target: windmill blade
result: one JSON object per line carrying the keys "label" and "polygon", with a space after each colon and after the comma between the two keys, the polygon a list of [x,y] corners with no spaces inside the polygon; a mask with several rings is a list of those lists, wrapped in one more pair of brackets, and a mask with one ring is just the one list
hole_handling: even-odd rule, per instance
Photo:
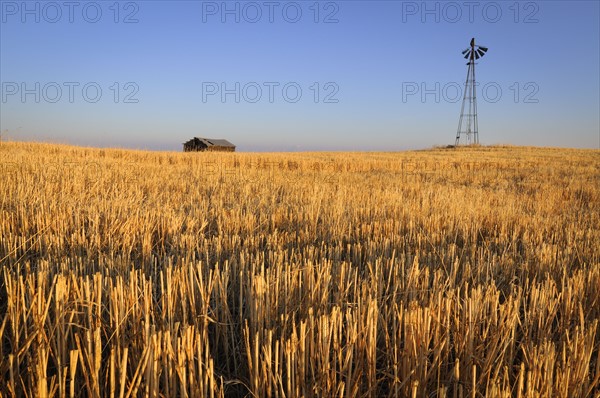
{"label": "windmill blade", "polygon": [[484,46],[476,45],[473,37],[470,44],[473,46],[462,51],[462,53],[465,59],[477,59],[477,60],[485,55],[488,50],[488,48]]}

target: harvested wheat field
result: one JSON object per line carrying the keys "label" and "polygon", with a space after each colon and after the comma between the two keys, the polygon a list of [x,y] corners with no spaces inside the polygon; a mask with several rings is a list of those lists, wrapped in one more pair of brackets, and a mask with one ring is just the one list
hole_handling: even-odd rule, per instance
{"label": "harvested wheat field", "polygon": [[0,145],[0,266],[0,395],[26,397],[168,397],[599,397],[600,390],[600,150],[481,147],[390,153],[296,153],[284,154],[147,152],[11,142]]}

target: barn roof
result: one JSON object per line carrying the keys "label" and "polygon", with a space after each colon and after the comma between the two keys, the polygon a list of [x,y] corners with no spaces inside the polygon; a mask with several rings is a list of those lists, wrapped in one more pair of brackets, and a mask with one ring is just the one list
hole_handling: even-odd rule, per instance
{"label": "barn roof", "polygon": [[230,142],[224,139],[216,139],[204,138],[203,140],[209,144],[217,146],[232,147],[236,146],[234,145]]}
{"label": "barn roof", "polygon": [[200,141],[206,145],[207,146],[214,146],[231,147],[235,147],[235,145],[228,141],[224,139],[202,138],[198,137],[194,137],[193,139],[185,143],[191,143],[195,141]]}

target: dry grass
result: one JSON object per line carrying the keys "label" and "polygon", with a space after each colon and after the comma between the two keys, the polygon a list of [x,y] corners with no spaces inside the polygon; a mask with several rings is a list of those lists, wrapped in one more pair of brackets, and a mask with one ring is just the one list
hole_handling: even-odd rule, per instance
{"label": "dry grass", "polygon": [[0,148],[0,265],[0,396],[128,396],[383,397],[584,397],[600,395],[600,151],[517,148],[478,148],[397,153],[232,154],[156,153],[5,142]]}

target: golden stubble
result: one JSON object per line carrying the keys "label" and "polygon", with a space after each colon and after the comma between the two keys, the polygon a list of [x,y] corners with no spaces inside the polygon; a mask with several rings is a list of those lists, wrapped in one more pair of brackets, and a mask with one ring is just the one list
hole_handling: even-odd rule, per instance
{"label": "golden stubble", "polygon": [[0,396],[116,396],[395,397],[598,397],[600,386],[600,152],[591,150],[485,147],[390,153],[169,153],[83,148],[58,145],[8,142],[0,146],[0,266]]}

